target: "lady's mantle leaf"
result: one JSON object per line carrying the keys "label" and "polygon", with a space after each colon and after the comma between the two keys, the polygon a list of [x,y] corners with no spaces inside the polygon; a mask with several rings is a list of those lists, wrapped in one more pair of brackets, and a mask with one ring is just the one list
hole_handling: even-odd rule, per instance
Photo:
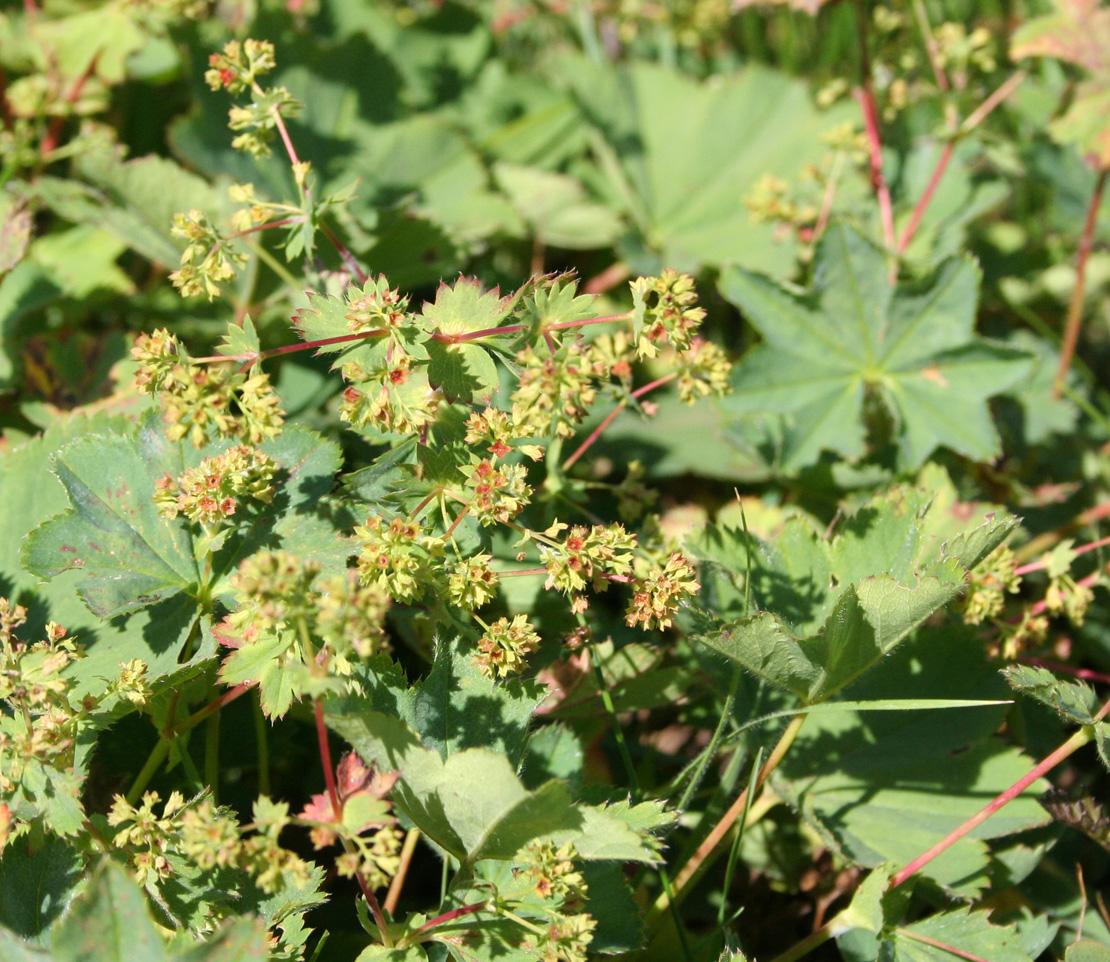
{"label": "lady's mantle leaf", "polygon": [[[165,438],[162,422],[151,412],[132,435],[89,435],[58,450],[53,468],[67,490],[72,508],[40,525],[29,536],[21,557],[27,570],[50,579],[72,569],[85,575],[77,591],[92,613],[108,619],[196,589],[201,579],[195,533],[183,519],[170,521],[160,516],[153,498],[156,481],[167,473],[176,478],[187,468],[227,447],[227,442],[198,451]],[[224,543],[212,566],[217,575],[227,576],[246,555],[280,542],[285,548],[332,566],[343,564],[348,549],[318,509],[318,502],[330,488],[339,463],[338,448],[304,427],[294,426],[260,447],[283,468],[273,503],[257,513]]]}
{"label": "lady's mantle leaf", "polygon": [[816,462],[825,449],[852,459],[865,453],[864,401],[869,390],[881,399],[893,422],[900,460],[908,468],[918,467],[940,445],[977,460],[990,460],[1001,450],[986,401],[1015,384],[1031,370],[1031,359],[1023,352],[975,336],[973,329],[980,273],[972,261],[957,257],[944,262],[922,286],[889,285],[884,255],[852,229],[837,225],[826,234],[817,252],[814,286],[807,295],[787,289],[768,278],[735,267],[724,273],[721,284],[724,295],[741,309],[765,340],[736,367],[732,394],[723,404],[738,416],[761,412],[787,415],[781,456],[784,469],[795,470]]}
{"label": "lady's mantle leaf", "polygon": [[168,472],[176,478],[185,468],[180,444],[168,442],[157,419],[148,417],[134,436],[91,435],[61,449],[54,459],[54,471],[67,489],[73,508],[39,526],[29,537],[23,552],[23,564],[35,574],[51,578],[67,570],[80,569],[87,575],[77,591],[93,613],[108,618],[169,598],[199,582],[200,575],[185,522],[160,518],[153,496],[156,481]]}
{"label": "lady's mantle leaf", "polygon": [[[941,544],[933,536],[929,504],[923,491],[894,492],[869,503],[843,524],[839,535],[829,540],[818,538],[803,521],[790,522],[774,544],[764,546],[750,541],[751,601],[764,612],[723,626],[721,630],[699,636],[698,640],[809,705],[823,701],[867,671],[934,612],[963,591],[966,572],[1006,538],[1018,520],[991,518],[975,529]],[[734,566],[733,579],[742,578],[749,568],[748,551],[725,546],[737,536],[708,529],[698,549],[703,558]]]}
{"label": "lady's mantle leaf", "polygon": [[[505,322],[509,299],[499,297],[499,290],[483,291],[478,280],[460,277],[452,287],[442,283],[438,288],[435,301],[423,304],[422,313],[429,326],[446,335],[471,334],[496,328]],[[448,344],[437,340],[428,341],[428,351],[431,359],[428,372],[432,384],[443,389],[449,398],[467,403],[488,403],[499,384],[497,369],[490,355],[476,342]]]}
{"label": "lady's mantle leaf", "polygon": [[375,762],[384,770],[401,771],[401,777],[392,800],[429,838],[459,860],[472,864],[483,858],[508,859],[534,838],[551,837],[558,845],[573,842],[581,859],[654,862],[653,844],[645,841],[644,833],[631,827],[636,820],[625,811],[616,817],[605,808],[574,804],[563,782],[551,780],[533,792],[526,789],[506,756],[483,748],[466,749],[443,759],[438,751],[424,747],[417,734],[400,720],[370,710],[365,700],[350,698],[329,703],[327,724],[349,741],[366,762]]}

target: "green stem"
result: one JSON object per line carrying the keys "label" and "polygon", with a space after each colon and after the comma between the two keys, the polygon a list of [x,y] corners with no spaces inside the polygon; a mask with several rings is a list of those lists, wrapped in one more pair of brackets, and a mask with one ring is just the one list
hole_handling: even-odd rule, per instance
{"label": "green stem", "polygon": [[837,917],[827,922],[804,939],[786,951],[775,957],[771,962],[795,962],[825,943],[834,936]]}
{"label": "green stem", "polygon": [[734,671],[729,690],[727,694],[720,718],[712,736],[709,744],[702,754],[696,770],[692,776],[676,807],[680,811],[686,810],[693,795],[699,786],[710,763],[718,750],[726,727],[731,716],[733,702],[741,679],[742,669],[737,665]]}
{"label": "green stem", "polygon": [[150,781],[169,753],[170,741],[164,737],[160,737],[150,753],[146,761],[125,797],[129,804],[134,805],[142,795]]}
{"label": "green stem", "polygon": [[[678,874],[675,883],[675,898],[681,898],[692,884],[709,865],[720,844],[739,817],[748,808],[750,789],[746,788],[721,818]],[[797,736],[807,716],[802,712],[790,721],[756,779],[754,790],[758,791],[782,760]],[[662,892],[645,917],[645,928],[650,930],[671,903],[671,897]]]}
{"label": "green stem", "polygon": [[747,802],[737,824],[737,829],[730,849],[729,856],[726,866],[718,915],[718,926],[723,928],[728,894],[749,814],[762,759],[762,748],[757,753],[752,766],[747,789]]}
{"label": "green stem", "polygon": [[[640,787],[637,775],[628,749],[611,694],[605,681],[601,667],[596,658],[591,656],[591,663],[596,679],[603,705],[610,718],[614,737],[629,781],[636,795],[639,795]],[[585,619],[579,614],[579,624],[585,626]]]}
{"label": "green stem", "polygon": [[295,290],[301,286],[301,282],[279,261],[265,249],[264,245],[251,242],[244,238],[243,243],[263,261],[270,269]]}
{"label": "green stem", "polygon": [[260,702],[255,701],[252,706],[252,713],[255,727],[256,743],[256,751],[258,767],[258,791],[260,795],[269,795],[271,790],[270,769],[267,721],[262,711]]}
{"label": "green stem", "polygon": [[204,781],[210,789],[213,802],[218,802],[218,788],[220,772],[219,751],[220,716],[219,712],[214,712],[207,719],[205,729],[205,744]]}

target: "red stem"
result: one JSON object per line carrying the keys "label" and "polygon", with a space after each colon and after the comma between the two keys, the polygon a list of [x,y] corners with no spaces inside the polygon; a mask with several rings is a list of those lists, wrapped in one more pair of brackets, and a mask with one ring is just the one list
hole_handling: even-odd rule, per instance
{"label": "red stem", "polygon": [[[45,160],[55,149],[62,130],[68,116],[56,116],[52,120],[48,129],[40,145],[40,159]],[[66,96],[65,101],[70,107],[76,102],[83,88],[95,71],[101,53],[99,49],[91,59],[87,68],[75,82]]]}
{"label": "red stem", "polygon": [[561,471],[565,472],[571,468],[596,441],[604,431],[627,405],[627,401],[622,400],[588,436],[563,464]]}
{"label": "red stem", "polygon": [[[437,331],[430,335],[432,339],[448,344],[461,343],[486,337],[521,332],[529,326],[525,324],[503,326],[458,334],[449,334]],[[593,324],[614,322],[631,319],[632,313],[628,312],[623,314],[592,318],[583,320],[560,322],[544,326],[543,332],[587,326]]]}
{"label": "red stem", "polygon": [[[593,445],[608,426],[627,405],[627,400],[622,400],[590,434],[563,464],[562,469],[565,473]],[[677,372],[673,372],[633,391],[630,395],[630,399],[636,399],[656,388],[665,384],[677,377]]]}
{"label": "red stem", "polygon": [[897,250],[899,255],[903,254],[912,240],[917,230],[953,155],[955,147],[955,139],[947,142],[935,167],[927,185],[915,207],[898,244]]}
{"label": "red stem", "polygon": [[[1075,555],[1080,555],[1110,544],[1110,535],[1074,549],[1072,549]],[[1021,576],[1043,569],[1047,566],[1047,561],[1042,559],[1014,569],[1014,575]]]}
{"label": "red stem", "polygon": [[183,721],[172,727],[171,731],[175,734],[179,734],[194,727],[210,715],[227,705],[255,686],[256,682],[243,682],[203,707]]}
{"label": "red stem", "polygon": [[856,98],[860,104],[863,117],[869,152],[871,182],[878,200],[885,244],[892,250],[896,244],[891,196],[883,174],[882,147],[878,124],[877,110],[874,96],[869,80],[864,87],[856,90]]}
{"label": "red stem", "polygon": [[583,293],[590,294],[598,294],[606,292],[630,277],[630,270],[627,264],[618,261],[585,282],[583,286]]}
{"label": "red stem", "polygon": [[983,102],[976,110],[971,113],[961,126],[961,132],[965,134],[977,126],[1023,82],[1027,75],[1025,71],[1021,70],[1015,73],[1003,83],[990,95]]}
{"label": "red stem", "polygon": [[[324,717],[323,702],[318,697],[314,702],[314,711],[318,743],[325,780],[333,817],[338,822],[342,818],[342,803],[339,796]],[[361,872],[356,872],[356,877],[380,933],[387,946],[392,945],[387,924],[378,901]]]}
{"label": "red stem", "polygon": [[470,504],[464,504],[463,508],[447,530],[444,535],[445,538],[450,537],[456,528],[468,513],[470,508]]}
{"label": "red stem", "polygon": [[[1040,762],[1025,776],[999,795],[981,810],[924,853],[908,864],[891,879],[889,887],[894,888],[903,883],[919,870],[962,838],[1023,792],[1026,788],[1069,756],[1088,741],[1090,737],[1085,728],[1081,728],[1053,752]],[[1101,719],[1110,709],[1110,701],[1106,701],[1096,716],[1096,721]]]}
{"label": "red stem", "polygon": [[440,915],[428,921],[415,930],[414,935],[423,933],[461,917],[478,912],[487,906],[487,902],[480,902],[454,909]]}
{"label": "red stem", "polygon": [[1080,240],[1076,262],[1076,280],[1069,306],[1059,364],[1053,389],[1053,399],[1059,399],[1068,371],[1077,346],[1082,317],[1085,294],[1086,269],[1093,245],[1095,223],[1110,168],[1099,171],[1088,208],[1083,233]]}
{"label": "red stem", "polygon": [[272,112],[275,120],[275,125],[278,130],[288,156],[292,164],[299,164],[300,162],[279,110],[275,108]]}
{"label": "red stem", "polygon": [[318,697],[314,702],[314,711],[319,749],[330,803],[331,803],[333,816],[337,820],[341,819],[342,805],[338,792],[324,717],[323,702]]}
{"label": "red stem", "polygon": [[968,962],[990,962],[990,960],[934,939],[913,932],[903,928],[898,928],[898,934],[905,937],[940,949],[957,957],[968,960]]}
{"label": "red stem", "polygon": [[981,123],[998,105],[1002,103],[1025,78],[1025,72],[1019,71],[1002,84],[973,111],[958,129],[952,131],[953,136],[945,146],[927,185],[912,214],[898,245],[898,255],[903,254],[912,240],[943,176],[952,158],[957,140],[961,136],[967,134]]}
{"label": "red stem", "polygon": [[305,218],[301,216],[275,221],[271,221],[248,228],[234,233],[228,236],[228,240],[235,239],[256,232],[287,226],[291,224],[303,223]]}
{"label": "red stem", "polygon": [[677,377],[677,372],[672,372],[633,391],[629,397],[637,399],[655,389],[669,382]]}
{"label": "red stem", "polygon": [[1097,672],[1090,670],[1061,664],[1032,656],[1027,656],[1017,659],[1022,663],[1073,676],[1083,680],[1099,683],[1110,684],[1110,675]]}
{"label": "red stem", "polygon": [[352,254],[342,243],[334,232],[325,224],[320,226],[325,234],[336,248],[341,257],[355,276],[359,279],[359,282],[364,284],[368,279],[368,275],[363,271]]}

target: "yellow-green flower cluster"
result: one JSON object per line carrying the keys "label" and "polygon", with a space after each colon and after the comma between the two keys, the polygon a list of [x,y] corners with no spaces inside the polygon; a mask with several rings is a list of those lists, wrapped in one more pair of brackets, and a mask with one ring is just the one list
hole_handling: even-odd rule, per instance
{"label": "yellow-green flower cluster", "polygon": [[167,474],[156,483],[155,500],[163,517],[172,519],[181,514],[190,520],[211,527],[232,517],[245,499],[268,504],[272,501],[274,490],[273,480],[277,465],[270,457],[253,448],[240,445],[229,448],[219,455],[205,459],[195,467],[188,469],[176,480]]}
{"label": "yellow-green flower cluster", "polygon": [[479,653],[473,661],[487,678],[504,677],[518,673],[525,668],[527,655],[540,645],[540,636],[524,614],[513,616],[512,622],[503,617],[489,626],[478,642]]}
{"label": "yellow-green flower cluster", "polygon": [[523,465],[496,465],[485,459],[474,465],[463,466],[459,469],[468,476],[467,495],[470,513],[484,526],[511,521],[528,503],[533,490],[525,481],[526,471]]}
{"label": "yellow-green flower cluster", "polygon": [[700,588],[694,569],[681,553],[673,552],[664,567],[658,567],[639,583],[626,614],[626,623],[631,627],[639,626],[645,630],[670,627],[682,601],[697,594]]}
{"label": "yellow-green flower cluster", "polygon": [[492,555],[480,553],[459,561],[449,569],[447,584],[447,597],[451,604],[468,611],[481,607],[493,598],[499,585],[499,576],[491,567]]}
{"label": "yellow-green flower cluster", "polygon": [[705,310],[698,306],[693,277],[666,268],[660,277],[641,277],[631,282],[635,314],[643,319],[636,345],[637,356],[650,359],[658,355],[660,343],[669,343],[680,352],[689,347],[692,338],[706,315]]}
{"label": "yellow-green flower cluster", "polygon": [[[628,580],[632,572],[633,552],[637,545],[636,537],[619,524],[568,527],[565,523],[557,522],[544,532],[545,540],[538,545],[548,573],[545,585],[571,595],[584,591],[591,584],[595,590],[604,590],[611,579]],[[588,606],[583,596],[578,595],[571,610],[582,611]],[[563,532],[567,533],[560,544],[552,544],[551,540]]]}
{"label": "yellow-green flower cluster", "polygon": [[361,290],[353,284],[347,292],[348,310],[345,316],[353,333],[359,333],[374,330],[382,330],[387,331],[397,329],[405,322],[408,305],[408,298],[403,296],[396,290],[389,287],[388,281],[384,275],[380,275],[376,280],[368,280]]}
{"label": "yellow-green flower cluster", "polygon": [[220,285],[234,279],[236,272],[248,262],[246,255],[234,247],[211,222],[205,212],[192,208],[188,213],[174,213],[171,235],[187,240],[187,244],[181,256],[179,269],[170,274],[170,280],[184,298],[206,295],[211,302],[220,292]]}
{"label": "yellow-green flower cluster", "polygon": [[266,373],[249,374],[193,363],[176,338],[163,329],[148,335],[140,335],[130,353],[139,364],[134,383],[140,391],[157,397],[163,407],[169,440],[178,441],[188,436],[194,447],[201,448],[207,441],[217,438],[236,437],[256,445],[279,434],[283,425],[283,413]]}
{"label": "yellow-green flower cluster", "polygon": [[512,420],[521,436],[548,436],[573,437],[577,426],[585,419],[597,397],[597,390],[592,370],[581,345],[573,344],[553,354],[542,354],[530,346],[517,355],[518,385],[512,396]]}
{"label": "yellow-green flower cluster", "polygon": [[999,546],[983,562],[972,570],[969,577],[969,589],[963,601],[963,620],[966,624],[977,625],[997,617],[1002,611],[1006,595],[1020,592],[1021,578],[1015,574],[1017,563],[1013,551],[1005,546]]}
{"label": "yellow-green flower cluster", "polygon": [[354,535],[362,548],[357,563],[361,584],[379,588],[396,601],[409,602],[422,596],[436,581],[438,563],[444,551],[444,539],[426,534],[421,521],[396,518],[389,521],[380,516],[370,516],[364,524],[355,528]]}

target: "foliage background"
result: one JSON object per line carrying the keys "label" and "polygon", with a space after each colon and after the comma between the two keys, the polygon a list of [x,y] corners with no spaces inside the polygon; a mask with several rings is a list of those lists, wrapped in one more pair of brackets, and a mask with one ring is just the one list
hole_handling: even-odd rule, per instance
{"label": "foliage background", "polygon": [[[1102,531],[1110,506],[1110,273],[1106,105],[1110,12],[1095,2],[827,4],[424,2],[28,2],[1,12],[3,230],[0,236],[0,592],[27,607],[29,642],[60,622],[88,651],[65,675],[68,704],[102,697],[55,786],[4,791],[21,824],[0,858],[0,923],[12,958],[182,955],[230,959],[262,951],[259,929],[282,925],[283,951],[344,960],[387,953],[352,884],[312,849],[304,826],[285,829],[281,844],[320,865],[276,894],[175,862],[176,895],[148,876],[145,899],[118,867],[136,854],[96,845],[116,793],[209,789],[243,824],[266,825],[260,794],[302,810],[322,787],[313,708],[325,702],[334,742],[404,774],[394,802],[424,833],[393,918],[405,933],[509,884],[512,851],[484,849],[463,822],[485,784],[536,794],[545,817],[513,829],[523,841],[556,834],[575,810],[608,820],[577,836],[597,928],[589,952],[712,959],[725,951],[763,958],[949,958],[919,935],[983,959],[1105,958],[1110,929],[1098,892],[1107,877],[1103,723],[1092,691],[1110,672]],[[495,611],[530,615],[543,640],[523,679],[488,683],[472,663],[474,637],[430,605],[395,605],[387,621],[394,659],[361,665],[359,693],[296,692],[272,726],[253,695],[228,703],[178,748],[165,737],[178,702],[197,712],[251,673],[216,675],[218,640],[197,618],[197,538],[172,532],[143,494],[144,534],[178,541],[183,567],[148,595],[140,551],[121,582],[66,568],[39,525],[87,502],[105,464],[124,465],[135,492],[194,456],[161,448],[153,400],[133,387],[135,335],[165,327],[197,356],[290,346],[348,292],[352,265],[427,305],[461,274],[510,293],[536,275],[574,272],[596,318],[636,310],[627,280],[673,269],[696,277],[706,338],[735,360],[728,396],[687,407],[669,387],[640,399],[616,384],[564,443],[546,437],[549,468],[533,468],[535,525],[617,520],[629,500],[659,520],[628,519],[647,544],[680,548],[697,565],[702,591],[667,630],[634,634],[607,593],[579,620],[535,579],[503,579]],[[327,354],[300,351],[265,361],[290,426],[260,448],[297,471],[267,537],[301,557],[345,568],[350,530],[382,502],[410,513],[426,492],[397,465],[422,463],[400,437],[351,428],[339,416],[344,387]],[[296,205],[301,186],[279,142],[267,158],[232,148],[227,96],[204,83],[210,55],[247,36],[271,41],[278,64],[266,80],[305,105],[287,131],[328,210],[239,238],[244,263],[216,298],[183,298],[169,281],[185,247],[174,214],[197,209],[229,232],[232,184],[253,184],[257,200]],[[927,867],[906,894],[884,882],[1066,741],[1074,726],[1092,741],[1049,776],[1068,796],[1046,812],[1043,779]],[[504,933],[504,917],[476,914],[393,952],[468,960],[545,953]],[[664,911],[666,892],[776,746],[790,749],[714,849],[716,864],[687,883],[679,913]],[[514,379],[508,343],[477,351],[463,372],[505,401]],[[153,690],[139,707],[109,687],[122,662],[141,658]],[[467,523],[460,530],[504,565],[514,565],[513,536]],[[438,820],[415,813],[440,790],[461,794],[461,809]],[[211,622],[238,604],[226,583],[199,602]],[[590,629],[590,675],[563,645],[578,626]],[[573,678],[573,697],[543,707],[539,682]],[[619,403],[625,407],[573,467],[565,460]],[[667,376],[669,359],[639,358],[635,384]],[[953,701],[1011,699],[1015,688],[1034,697],[1003,706],[956,707]],[[617,854],[588,849],[608,832],[624,840]],[[945,699],[894,711],[891,699]],[[481,330],[476,303],[460,322]],[[119,920],[122,942],[97,930]],[[227,573],[251,552],[236,546]]]}

